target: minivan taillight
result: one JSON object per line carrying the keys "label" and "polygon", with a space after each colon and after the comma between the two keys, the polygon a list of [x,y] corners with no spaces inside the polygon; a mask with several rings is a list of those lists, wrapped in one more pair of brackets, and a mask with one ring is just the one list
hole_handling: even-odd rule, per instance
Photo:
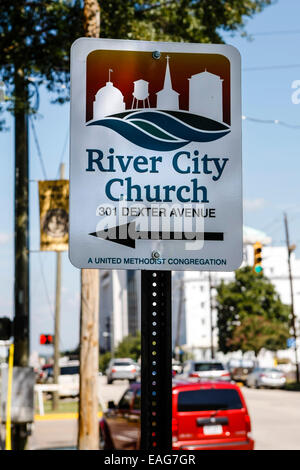
{"label": "minivan taillight", "polygon": [[178,428],[179,428],[178,424],[178,420],[174,418],[172,418],[172,442],[177,442],[178,440]]}
{"label": "minivan taillight", "polygon": [[114,368],[112,368],[111,372],[114,373],[116,372],[116,369]]}
{"label": "minivan taillight", "polygon": [[192,372],[194,373],[190,373],[189,376],[190,377],[199,377],[198,373]]}
{"label": "minivan taillight", "polygon": [[230,377],[230,373],[228,372],[224,372],[226,373],[222,373],[221,376],[224,377]]}
{"label": "minivan taillight", "polygon": [[245,417],[246,433],[250,433],[251,431],[251,424],[250,417],[247,413],[245,416]]}
{"label": "minivan taillight", "polygon": [[134,368],[130,371],[134,373],[136,372],[136,369]]}

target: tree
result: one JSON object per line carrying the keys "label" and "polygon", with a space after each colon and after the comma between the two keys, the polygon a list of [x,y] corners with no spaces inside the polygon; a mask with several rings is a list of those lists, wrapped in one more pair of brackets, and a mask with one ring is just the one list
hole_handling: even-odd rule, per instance
{"label": "tree", "polygon": [[136,361],[140,358],[141,352],[141,336],[139,332],[136,336],[130,335],[129,335],[122,340],[118,345],[115,351],[115,356],[118,357],[123,357],[130,358]]}
{"label": "tree", "polygon": [[273,351],[286,348],[286,339],[290,336],[289,329],[289,310],[287,306],[282,303],[274,287],[264,275],[258,275],[252,271],[252,267],[245,267],[235,272],[235,280],[226,284],[223,281],[217,288],[217,309],[218,317],[217,324],[219,335],[219,349],[225,353],[240,350],[244,352],[253,350],[256,356],[262,348],[268,349]]}
{"label": "tree", "polygon": [[159,1],[155,0],[112,0],[102,4],[101,37],[114,38],[175,41],[217,43],[223,42],[220,33],[222,29],[229,32],[243,31],[245,18],[250,17],[259,12],[266,6],[271,4],[274,0],[163,0]]}
{"label": "tree", "polygon": [[[135,336],[131,335],[124,337],[122,341],[118,345],[114,353],[114,357],[121,358],[130,358],[134,360],[134,361],[138,361],[141,355],[141,336],[139,332]],[[100,355],[99,362],[99,368],[104,374],[110,360],[112,356],[111,352],[106,352]]]}
{"label": "tree", "polygon": [[[76,1],[40,0],[2,0],[0,4],[0,43],[1,55],[0,76],[6,87],[8,98],[6,102],[7,109],[14,114],[15,136],[15,247],[14,318],[14,362],[16,366],[27,367],[29,359],[29,202],[28,122],[28,115],[31,110],[31,95],[35,95],[37,104],[39,84],[44,83],[50,91],[56,93],[56,97],[59,102],[65,101],[62,95],[66,94],[66,89],[62,85],[68,81],[69,59],[69,48],[74,39],[80,32],[78,19],[81,13],[80,3]],[[25,449],[27,433],[25,423],[15,423],[13,429],[13,446],[15,450]]]}
{"label": "tree", "polygon": [[[8,90],[8,94],[14,98],[8,104],[9,110],[15,113],[16,108],[24,108],[28,111],[28,89],[31,83],[35,83],[37,87],[41,84],[45,84],[49,91],[55,93],[55,97],[58,102],[64,102],[68,94],[66,87],[69,81],[69,49],[75,38],[84,35],[82,6],[80,0],[2,0],[0,6],[0,37],[1,59],[0,71],[1,79]],[[16,93],[16,73],[23,84],[23,92]]]}
{"label": "tree", "polygon": [[[43,83],[54,96],[55,101],[62,103],[68,98],[69,72],[69,51],[72,43],[77,37],[93,35],[93,25],[89,26],[89,31],[84,32],[84,0],[2,0],[0,4],[0,46],[1,54],[0,77],[7,87],[9,95],[14,97],[13,102],[9,102],[9,109],[14,112],[16,106],[27,107],[29,101],[26,91],[33,78],[37,86]],[[112,0],[105,2],[98,1],[101,7],[101,37],[108,38],[181,41],[192,42],[222,42],[221,31],[233,32],[243,31],[246,19],[261,11],[267,6],[275,1],[273,0],[204,0],[136,0]],[[15,93],[15,74],[18,70],[23,78],[25,90]]]}

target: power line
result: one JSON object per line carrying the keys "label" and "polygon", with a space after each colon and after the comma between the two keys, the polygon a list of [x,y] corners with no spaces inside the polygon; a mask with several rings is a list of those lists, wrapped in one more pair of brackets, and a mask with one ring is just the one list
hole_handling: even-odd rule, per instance
{"label": "power line", "polygon": [[241,120],[245,120],[258,123],[268,124],[272,124],[279,125],[289,128],[298,130],[299,128],[300,130],[300,125],[296,125],[287,123],[284,121],[283,121],[276,119],[265,119],[255,118],[243,115]]}
{"label": "power line", "polygon": [[[287,30],[267,31],[257,32],[251,33],[247,33],[247,36],[251,38],[251,37],[260,36],[266,36],[283,35],[300,34],[300,29],[297,29],[293,30]],[[232,36],[234,34],[231,32],[225,32],[224,34]]]}
{"label": "power line", "polygon": [[[39,251],[39,258],[41,275],[44,286],[45,291],[47,300],[49,307],[50,313],[52,318],[54,319],[54,306],[52,306],[52,304],[49,293],[48,289],[45,275],[43,265],[41,254]],[[59,337],[60,349],[65,349],[63,344],[62,343],[61,336]]]}
{"label": "power line", "polygon": [[261,66],[247,67],[242,69],[244,72],[253,71],[275,70],[281,69],[300,68],[300,64],[286,64],[284,65],[279,65]]}
{"label": "power line", "polygon": [[37,152],[40,162],[44,179],[47,179],[47,175],[45,166],[42,155],[38,139],[34,124],[33,118],[30,115],[29,118],[31,125],[33,133],[35,144],[36,144]]}
{"label": "power line", "polygon": [[249,36],[262,36],[281,35],[285,35],[296,34],[300,34],[300,29],[295,29],[297,30],[287,30],[271,31],[259,32],[253,33],[249,33]]}
{"label": "power line", "polygon": [[56,178],[57,178],[58,180],[59,176],[61,165],[64,161],[65,154],[66,148],[68,141],[69,134],[69,130],[68,128],[66,135],[65,140],[64,142],[62,151],[59,162],[57,174]]}

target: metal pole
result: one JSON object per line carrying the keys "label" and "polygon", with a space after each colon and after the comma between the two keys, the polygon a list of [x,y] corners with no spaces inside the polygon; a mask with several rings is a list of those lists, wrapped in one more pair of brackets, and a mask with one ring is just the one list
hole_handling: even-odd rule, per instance
{"label": "metal pole", "polygon": [[[16,98],[14,114],[15,118],[15,263],[14,296],[14,364],[20,367],[24,367],[28,366],[29,358],[29,179],[28,150],[28,92],[23,70],[15,66],[15,94]],[[26,424],[20,423],[14,423],[13,428],[13,450],[24,450],[27,440]]]}
{"label": "metal pole", "polygon": [[169,452],[172,448],[172,372],[171,367],[172,347],[171,324],[171,271],[142,271],[141,276],[141,375],[141,449],[145,451],[156,450]]}
{"label": "metal pole", "polygon": [[211,359],[214,359],[215,357],[213,341],[213,334],[214,330],[213,319],[213,308],[212,289],[212,284],[211,275],[209,271],[208,275],[209,285],[209,290],[210,310],[210,335],[211,341],[210,339],[211,345]]}
{"label": "metal pole", "polygon": [[[59,363],[59,359],[60,351],[59,353],[60,333],[60,317],[61,295],[61,270],[62,254],[59,250],[56,253],[56,288],[55,311],[55,322],[54,345],[54,356],[53,379],[55,384],[58,384],[59,377],[60,371]],[[54,391],[53,396],[52,409],[57,411],[59,403],[59,391]],[[65,167],[64,163],[61,163],[60,168],[60,179],[64,179],[64,173]]]}
{"label": "metal pole", "polygon": [[12,450],[11,441],[11,406],[12,392],[13,370],[14,343],[12,343],[9,348],[8,374],[7,396],[6,415],[6,437],[5,450]]}
{"label": "metal pole", "polygon": [[286,212],[284,215],[284,220],[286,236],[286,244],[288,252],[288,262],[289,278],[290,284],[291,306],[291,313],[292,319],[291,323],[292,323],[293,336],[295,343],[294,350],[295,350],[296,372],[296,381],[300,383],[299,365],[298,361],[297,344],[297,340],[296,321],[294,307],[294,302],[293,283],[291,265],[291,260],[290,258],[293,247],[290,246],[289,237],[288,222]]}
{"label": "metal pole", "polygon": [[175,352],[176,360],[180,360],[180,356],[179,352],[180,348],[180,335],[181,323],[183,308],[183,297],[184,289],[183,280],[180,280],[179,297],[178,311],[177,318],[176,333],[175,348]]}

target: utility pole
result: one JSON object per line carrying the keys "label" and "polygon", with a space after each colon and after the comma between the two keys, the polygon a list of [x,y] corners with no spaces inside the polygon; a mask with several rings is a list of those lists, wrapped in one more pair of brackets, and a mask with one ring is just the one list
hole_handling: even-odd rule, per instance
{"label": "utility pole", "polygon": [[[60,370],[59,363],[59,359],[60,351],[59,353],[60,333],[60,317],[61,295],[61,266],[62,254],[59,250],[56,253],[56,288],[55,311],[55,322],[54,345],[54,360],[53,375],[54,383],[58,385],[58,381]],[[59,402],[59,392],[55,391],[53,395],[52,409],[57,411]],[[65,167],[64,163],[61,163],[60,168],[60,180],[64,179],[64,173]]]}
{"label": "utility pole", "polygon": [[[15,244],[14,303],[14,366],[27,367],[29,360],[29,183],[28,146],[28,92],[26,79],[24,75],[24,71],[15,64],[15,73],[14,77],[16,98],[14,111],[15,121]],[[24,450],[27,440],[26,424],[13,423],[13,450]]]}
{"label": "utility pole", "polygon": [[293,333],[294,342],[295,342],[294,348],[295,352],[296,372],[296,380],[299,384],[300,380],[298,357],[297,346],[297,336],[296,321],[294,307],[294,303],[293,282],[291,266],[291,252],[295,249],[295,245],[290,245],[289,237],[288,222],[286,213],[284,213],[284,219],[286,238],[286,243],[288,254],[288,262],[289,278],[290,284],[291,306],[291,322]]}
{"label": "utility pole", "polygon": [[211,355],[211,359],[214,359],[215,357],[213,341],[213,334],[214,330],[213,319],[213,307],[212,288],[213,288],[212,285],[211,273],[209,271],[208,275],[209,287],[209,291],[210,311],[210,331]]}
{"label": "utility pole", "polygon": [[[98,382],[99,360],[99,273],[98,269],[81,269],[81,296],[80,319],[80,382],[79,405],[78,442],[78,450],[99,450],[98,406]],[[100,37],[100,8],[97,0],[84,0],[84,28],[86,37]]]}
{"label": "utility pole", "polygon": [[179,295],[178,311],[177,316],[176,338],[175,341],[175,356],[176,360],[180,361],[179,349],[180,351],[180,332],[183,309],[183,306],[184,282],[183,280],[180,280]]}

